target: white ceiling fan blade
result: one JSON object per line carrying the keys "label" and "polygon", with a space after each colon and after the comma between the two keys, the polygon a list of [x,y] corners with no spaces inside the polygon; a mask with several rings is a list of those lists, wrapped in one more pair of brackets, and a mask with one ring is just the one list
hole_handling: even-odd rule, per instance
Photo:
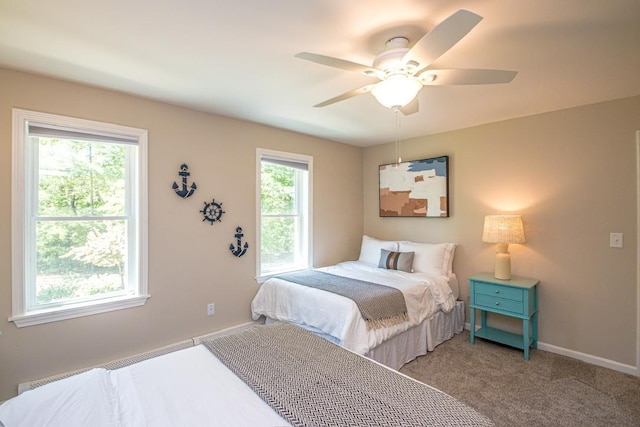
{"label": "white ceiling fan blade", "polygon": [[375,76],[379,71],[372,67],[357,63],[337,58],[306,52],[299,52],[295,57],[328,66],[354,72],[360,72],[370,76]]}
{"label": "white ceiling fan blade", "polygon": [[[470,85],[495,84],[510,83],[518,73],[516,71],[484,69],[429,69],[419,74],[420,79],[427,85]],[[429,76],[436,76],[431,82]]]}
{"label": "white ceiling fan blade", "polygon": [[376,84],[370,84],[366,86],[353,90],[347,92],[325,101],[318,104],[314,105],[314,107],[322,107],[344,100],[369,92]]}
{"label": "white ceiling fan blade", "polygon": [[413,114],[418,112],[419,110],[419,105],[418,96],[416,96],[410,103],[401,108],[400,109],[400,110],[405,116]]}
{"label": "white ceiling fan blade", "polygon": [[406,64],[410,61],[414,61],[418,63],[418,68],[422,69],[430,64],[456,44],[460,40],[484,18],[472,12],[465,9],[460,9],[436,26],[416,43],[405,55],[402,60],[402,64]]}

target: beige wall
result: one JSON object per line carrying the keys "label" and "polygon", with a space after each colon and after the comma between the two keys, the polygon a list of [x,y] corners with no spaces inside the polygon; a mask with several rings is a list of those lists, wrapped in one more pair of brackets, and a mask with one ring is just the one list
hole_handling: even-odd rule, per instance
{"label": "beige wall", "polygon": [[[443,155],[450,155],[450,218],[379,218],[378,213],[378,164],[394,162],[395,147],[390,144],[366,149],[364,157],[364,228],[366,234],[389,239],[407,239],[432,242],[450,241],[459,243],[454,266],[460,280],[463,299],[468,305],[468,275],[493,269],[495,246],[481,242],[483,215],[506,212],[517,212],[523,215],[527,242],[522,245],[510,245],[514,275],[540,278],[539,340],[543,343],[602,358],[632,367],[636,366],[637,313],[636,146],[636,131],[640,129],[640,96],[615,101],[489,124],[452,132],[409,140],[402,143],[403,160],[411,160]],[[609,232],[624,232],[624,249],[609,248]],[[489,317],[491,321],[516,330],[520,324]]]}
{"label": "beige wall", "polygon": [[[484,214],[515,211],[523,214],[527,244],[511,246],[514,274],[540,278],[540,340],[545,343],[632,366],[636,365],[636,191],[635,131],[640,129],[640,97],[506,121],[402,142],[404,160],[450,155],[450,219],[378,218],[378,165],[394,161],[394,145],[375,146],[364,150],[311,137],[61,81],[0,69],[0,185],[5,199],[0,208],[0,401],[15,394],[17,383],[121,357],[249,321],[249,303],[255,292],[255,148],[260,147],[306,154],[314,156],[314,242],[315,266],[319,266],[357,257],[362,232],[383,238],[459,242],[454,266],[462,285],[462,297],[468,302],[467,275],[493,269],[494,246],[480,242]],[[15,107],[110,122],[149,130],[149,273],[151,298],[144,307],[18,329],[6,320],[11,314],[11,203],[11,108]],[[170,187],[182,162],[187,162],[199,187],[192,199],[176,198]],[[222,222],[212,226],[200,221],[203,202],[215,197],[227,210]],[[243,258],[232,257],[227,249],[237,225],[243,226],[252,248]],[[608,246],[610,232],[624,232],[625,248],[616,250]],[[206,302],[216,302],[216,316],[206,317]],[[506,322],[510,329],[519,325]]]}
{"label": "beige wall", "polygon": [[[195,336],[250,321],[250,302],[257,289],[255,279],[255,181],[256,147],[299,153],[314,156],[314,264],[321,266],[357,257],[363,228],[362,167],[362,149],[242,121],[238,121],[116,93],[12,71],[0,69],[0,186],[4,202],[0,204],[0,367],[0,401],[15,394],[18,383],[141,352]],[[13,107],[90,119],[147,129],[149,134],[149,289],[152,296],[143,307],[35,326],[19,328],[6,320],[11,316],[11,205],[11,111]],[[198,189],[190,199],[181,199],[174,194],[170,184],[179,179],[177,172],[182,162],[187,162]],[[214,197],[222,203],[226,212],[221,223],[203,222],[199,210]],[[237,226],[242,226],[251,247],[243,258],[233,257],[228,249]],[[206,317],[207,302],[216,302],[216,315]]]}

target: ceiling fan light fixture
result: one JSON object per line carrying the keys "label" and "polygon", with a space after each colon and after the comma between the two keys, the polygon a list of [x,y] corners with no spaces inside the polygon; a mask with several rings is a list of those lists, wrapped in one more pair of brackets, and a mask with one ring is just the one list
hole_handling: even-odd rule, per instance
{"label": "ceiling fan light fixture", "polygon": [[415,98],[422,87],[422,83],[413,77],[400,74],[391,76],[375,85],[371,92],[380,104],[388,108],[401,108],[410,103]]}

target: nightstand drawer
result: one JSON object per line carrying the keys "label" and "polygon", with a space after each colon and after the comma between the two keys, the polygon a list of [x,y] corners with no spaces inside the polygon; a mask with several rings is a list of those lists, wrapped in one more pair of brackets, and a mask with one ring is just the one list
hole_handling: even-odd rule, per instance
{"label": "nightstand drawer", "polygon": [[482,309],[483,307],[489,310],[494,310],[507,311],[516,314],[524,314],[524,305],[522,301],[516,301],[508,299],[503,298],[499,298],[491,295],[486,295],[480,294],[476,292],[475,303],[476,307]]}
{"label": "nightstand drawer", "polygon": [[475,282],[475,292],[478,298],[480,294],[504,299],[508,299],[516,301],[523,301],[523,290],[504,286]]}

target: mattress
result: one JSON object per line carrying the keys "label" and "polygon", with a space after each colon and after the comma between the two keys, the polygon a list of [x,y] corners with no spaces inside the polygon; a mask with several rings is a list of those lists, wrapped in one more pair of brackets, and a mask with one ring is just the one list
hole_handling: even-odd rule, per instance
{"label": "mattress", "polygon": [[26,392],[0,406],[0,420],[7,427],[48,425],[53,426],[150,426],[209,426],[213,425],[260,426],[289,425],[244,383],[229,370],[209,351],[202,344],[111,371],[100,368],[91,370]]}
{"label": "mattress", "polygon": [[284,321],[296,324],[315,333],[325,335],[341,346],[362,355],[386,341],[425,321],[438,311],[449,312],[455,307],[456,298],[447,278],[443,276],[434,276],[423,273],[412,273],[382,269],[358,261],[349,261],[334,266],[317,269],[333,274],[390,286],[402,291],[405,299],[409,320],[395,325],[383,328],[369,329],[353,301],[339,295],[303,286],[274,277],[262,284],[251,305],[253,319],[256,320],[263,316],[270,319]]}
{"label": "mattress", "polygon": [[[8,427],[44,425],[51,426],[209,426],[213,425],[258,426],[290,425],[286,418],[297,424],[308,411],[309,398],[317,397],[339,405],[346,400],[350,402],[337,417],[323,403],[311,412],[314,419],[334,419],[338,424],[354,415],[381,414],[380,422],[399,418],[409,420],[411,425],[454,425],[451,420],[465,420],[464,425],[491,425],[490,420],[460,402],[437,390],[324,341],[294,326],[279,323],[270,327],[258,326],[205,343],[216,348],[210,351],[202,345],[180,350],[112,371],[101,368],[94,369],[30,390],[0,405],[0,423]],[[271,392],[261,398],[264,390],[275,390],[293,396],[294,402],[281,406]],[[258,388],[252,390],[246,374],[259,375]],[[336,364],[352,366],[345,372],[333,369]],[[335,390],[329,392],[317,385],[323,382]],[[282,381],[283,376],[276,373],[285,371],[292,382]],[[320,371],[321,376],[311,380],[311,386],[303,383]],[[348,379],[349,373],[357,371],[357,378]],[[291,363],[296,369],[286,369]],[[329,357],[331,364],[324,363]]]}

